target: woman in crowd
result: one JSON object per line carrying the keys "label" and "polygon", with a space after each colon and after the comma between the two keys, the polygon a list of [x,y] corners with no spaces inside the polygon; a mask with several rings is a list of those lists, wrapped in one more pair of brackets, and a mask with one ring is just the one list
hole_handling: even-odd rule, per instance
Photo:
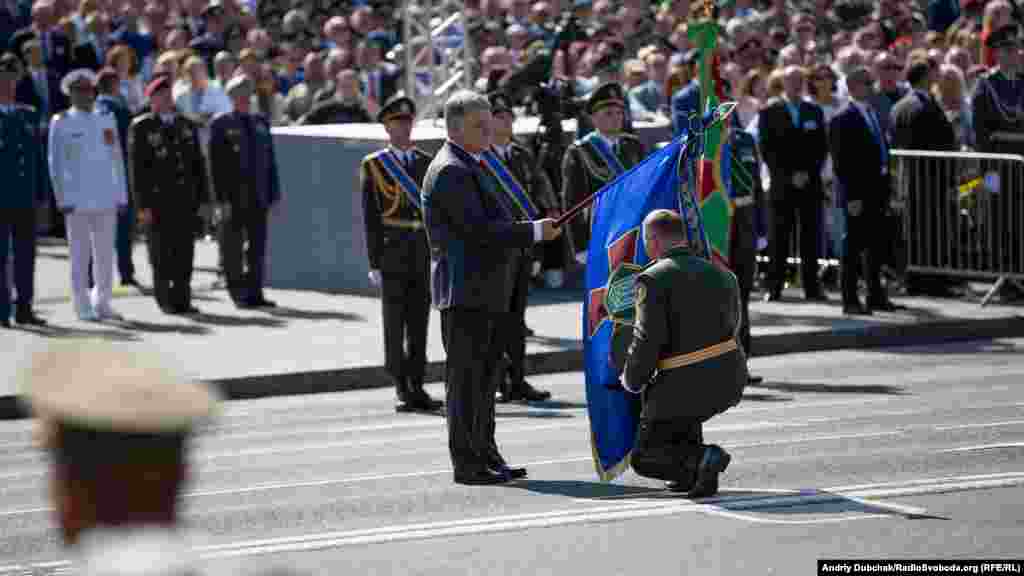
{"label": "woman in crowd", "polygon": [[134,49],[126,45],[117,45],[107,53],[106,64],[117,71],[120,81],[120,91],[132,114],[139,112],[145,104],[145,100],[143,92],[143,81],[139,73],[138,61]]}
{"label": "woman in crowd", "polygon": [[760,70],[754,69],[746,73],[739,85],[737,94],[738,98],[736,112],[740,126],[748,126],[756,116],[766,96],[764,76]]}
{"label": "woman in crowd", "polygon": [[969,102],[966,95],[966,84],[963,73],[956,66],[944,64],[939,69],[933,91],[935,98],[952,125],[959,145],[961,149],[974,149],[973,120]]}

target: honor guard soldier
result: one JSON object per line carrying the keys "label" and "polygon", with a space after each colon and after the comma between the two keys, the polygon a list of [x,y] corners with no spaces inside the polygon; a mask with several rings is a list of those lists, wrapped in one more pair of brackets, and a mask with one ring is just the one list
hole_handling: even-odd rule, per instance
{"label": "honor guard soldier", "polygon": [[[553,214],[559,209],[546,175],[528,150],[513,140],[514,113],[505,94],[496,92],[489,95],[492,112],[492,148],[485,155],[487,165],[498,184],[499,191],[505,193],[516,213],[511,216],[515,220],[532,220]],[[498,379],[499,402],[520,401],[542,401],[551,398],[550,392],[536,389],[524,379],[525,343],[526,331],[525,316],[530,280],[537,250],[542,246],[513,251],[516,255],[510,259],[509,284],[512,288],[510,308],[504,326],[496,331],[499,341],[496,345],[504,362],[497,365],[494,376]]]}
{"label": "honor guard soldier", "polygon": [[235,305],[240,308],[256,308],[275,307],[274,303],[264,297],[263,286],[266,249],[268,209],[280,199],[280,184],[270,127],[264,116],[250,113],[250,97],[253,91],[253,83],[245,75],[237,75],[226,85],[226,92],[233,102],[234,111],[216,116],[211,125],[210,160],[214,186],[214,196],[221,205],[220,244],[228,291]]}
{"label": "honor guard soldier", "polygon": [[631,461],[634,471],[641,475],[668,481],[670,490],[688,493],[690,497],[708,497],[718,492],[718,476],[728,465],[731,457],[718,446],[703,444],[702,423],[737,404],[748,381],[745,353],[736,340],[741,319],[739,284],[732,273],[691,252],[680,214],[667,210],[654,210],[643,221],[644,247],[654,262],[635,278],[635,323],[622,380],[623,387],[633,394],[643,394],[644,404]]}
{"label": "honor guard soldier", "polygon": [[210,386],[186,378],[153,351],[129,344],[79,339],[52,343],[33,352],[18,372],[18,386],[30,412],[37,418],[36,440],[50,457],[50,489],[61,536],[75,574],[187,574],[186,568],[197,569],[178,524],[179,503],[189,477],[189,441],[215,414],[220,394]]}
{"label": "honor guard soldier", "polygon": [[[108,319],[120,320],[120,316],[111,308],[115,235],[118,211],[128,209],[127,182],[122,150],[114,116],[94,109],[96,75],[89,69],[77,69],[68,73],[61,82],[61,89],[70,99],[72,107],[52,119],[49,131],[49,167],[58,209],[64,214],[71,256],[71,278],[73,302],[79,319],[89,321]],[[94,266],[95,285],[90,293],[88,282],[90,255]]]}
{"label": "honor guard soldier", "polygon": [[201,152],[196,125],[175,112],[171,91],[172,79],[166,75],[157,75],[147,86],[145,94],[150,103],[150,111],[135,118],[129,130],[130,169],[132,188],[140,222],[148,226],[147,239],[149,256],[153,270],[154,296],[161,310],[168,314],[196,314],[200,311],[192,306],[190,282],[193,270],[194,241],[199,221],[198,211],[206,190],[206,170]]}
{"label": "honor guard soldier", "polygon": [[[972,112],[978,152],[1004,154],[1024,154],[1024,80],[1022,76],[1022,40],[1017,26],[1004,26],[991,34],[985,44],[991,48],[996,65],[992,71],[979,79],[972,98]],[[1019,181],[1009,169],[1000,171],[1001,190],[993,190],[990,218],[991,228],[989,249],[993,251],[989,256],[999,271],[1020,272],[1011,269],[1021,242],[1020,222],[1014,222],[1016,199],[1021,191],[1008,189],[1009,183]]]}
{"label": "honor guard soldier", "polygon": [[37,210],[47,205],[46,171],[36,130],[35,110],[15,103],[16,88],[21,72],[20,62],[15,54],[5,53],[0,58],[0,162],[5,180],[4,193],[0,195],[0,327],[10,328],[11,304],[10,282],[8,278],[8,256],[13,246],[14,284],[17,294],[17,302],[14,318],[16,323],[24,325],[42,325],[46,323],[32,312],[34,290]]}
{"label": "honor guard soldier", "polygon": [[400,94],[383,104],[376,119],[384,125],[389,137],[389,147],[364,157],[360,169],[360,185],[363,196],[363,209],[371,282],[381,290],[386,370],[394,382],[399,403],[396,409],[400,412],[438,410],[443,404],[429,396],[423,389],[430,304],[429,251],[421,208],[420,188],[432,157],[412,145],[411,135],[416,109],[412,100]]}
{"label": "honor guard soldier", "polygon": [[[644,147],[637,137],[624,131],[625,96],[622,85],[611,82],[602,85],[592,92],[586,104],[586,110],[595,128],[593,132],[569,145],[563,158],[562,173],[562,196],[566,207],[572,207],[641,161],[647,155]],[[571,243],[578,263],[584,264],[589,243],[592,208],[588,208],[571,223]]]}

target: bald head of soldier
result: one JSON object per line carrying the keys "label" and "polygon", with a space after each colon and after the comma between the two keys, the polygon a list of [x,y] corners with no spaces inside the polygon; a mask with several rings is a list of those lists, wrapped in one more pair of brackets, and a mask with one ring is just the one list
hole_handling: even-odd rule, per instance
{"label": "bald head of soldier", "polygon": [[683,247],[688,246],[687,237],[683,221],[679,213],[673,210],[659,209],[651,212],[645,218],[642,225],[644,245],[647,253],[652,261],[660,258],[669,250],[676,247]]}
{"label": "bald head of soldier", "polygon": [[177,523],[178,499],[188,476],[186,453],[188,439],[200,423],[214,414],[218,397],[211,387],[185,378],[155,352],[135,344],[78,339],[53,343],[33,354],[18,375],[19,386],[40,426],[38,439],[51,457],[51,490],[64,544],[74,548],[82,537],[95,530],[153,527],[172,530]]}

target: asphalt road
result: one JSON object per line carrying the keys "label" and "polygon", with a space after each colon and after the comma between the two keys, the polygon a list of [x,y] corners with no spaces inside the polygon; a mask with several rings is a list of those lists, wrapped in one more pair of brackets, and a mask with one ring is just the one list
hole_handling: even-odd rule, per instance
{"label": "asphalt road", "polygon": [[[734,455],[718,498],[693,502],[661,492],[659,484],[628,473],[613,484],[598,483],[591,459],[581,373],[535,377],[533,383],[552,390],[556,401],[542,406],[499,406],[498,440],[511,463],[528,465],[531,479],[500,487],[468,487],[452,484],[443,419],[435,416],[394,414],[390,390],[372,390],[227,403],[221,419],[197,440],[195,480],[184,500],[187,523],[211,574],[260,574],[278,566],[300,574],[786,574],[814,574],[817,558],[1024,558],[1024,386],[1024,339],[931,347],[792,355],[753,359],[754,372],[766,377],[765,385],[748,389],[744,403],[706,425],[707,441],[721,444]],[[31,421],[0,422],[0,575],[58,573],[63,565],[46,493],[45,457],[31,445]],[[440,383],[428,389],[440,396]]]}

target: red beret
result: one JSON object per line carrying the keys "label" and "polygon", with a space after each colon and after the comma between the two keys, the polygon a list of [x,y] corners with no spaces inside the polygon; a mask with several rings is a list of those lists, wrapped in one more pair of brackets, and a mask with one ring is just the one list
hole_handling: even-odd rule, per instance
{"label": "red beret", "polygon": [[118,73],[114,68],[110,67],[104,67],[98,72],[96,80],[98,84],[105,81],[109,78],[118,78]]}
{"label": "red beret", "polygon": [[150,99],[154,93],[164,88],[169,88],[171,84],[169,75],[165,74],[157,74],[153,78],[146,87],[145,92],[145,96]]}

